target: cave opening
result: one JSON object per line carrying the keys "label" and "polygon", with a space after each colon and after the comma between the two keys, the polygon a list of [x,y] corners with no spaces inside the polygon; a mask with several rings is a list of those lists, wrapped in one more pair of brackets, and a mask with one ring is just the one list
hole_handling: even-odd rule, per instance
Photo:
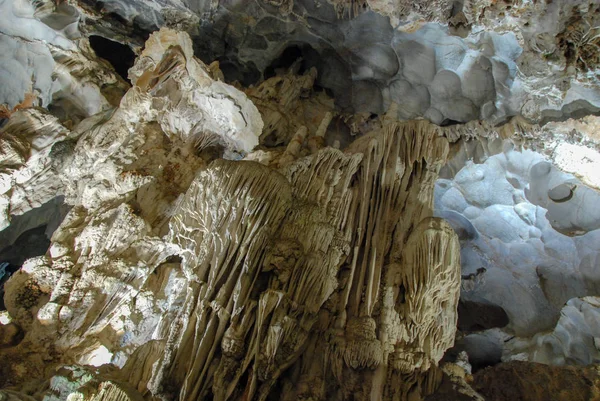
{"label": "cave opening", "polygon": [[301,75],[313,67],[317,68],[317,72],[322,61],[320,55],[310,44],[304,43],[294,43],[285,48],[279,56],[273,60],[269,66],[265,70],[263,75],[265,80],[277,75],[277,71],[286,70],[292,66],[297,60],[301,59],[297,74]]}
{"label": "cave opening", "polygon": [[99,57],[109,62],[114,68],[118,75],[128,82],[130,82],[127,75],[129,69],[133,66],[136,56],[129,46],[117,42],[97,35],[92,35],[89,37],[90,45]]}
{"label": "cave opening", "polygon": [[13,244],[7,246],[0,250],[0,311],[6,310],[4,303],[4,285],[8,278],[20,268],[26,260],[38,256],[44,255],[50,246],[50,238],[46,234],[47,225],[42,225],[37,227],[27,230],[20,235]]}
{"label": "cave opening", "polygon": [[[302,42],[295,42],[288,45],[265,69],[262,76],[266,80],[288,70],[295,63],[299,60],[295,74],[302,75],[314,67],[317,71],[317,78],[313,85],[314,92],[324,92],[330,97],[335,98],[337,104],[343,108],[347,107],[344,97],[336,96],[336,93],[344,93],[348,91],[351,85],[349,81],[349,68],[345,64],[340,66],[339,57],[336,52],[331,49],[326,49],[321,53],[308,43]],[[332,74],[335,67],[339,67],[336,72]]]}
{"label": "cave opening", "polygon": [[53,233],[59,226],[70,209],[64,202],[64,196],[59,196],[50,200],[39,207],[30,210],[20,215],[11,216],[11,225],[0,232],[0,311],[5,310],[3,298],[5,282],[9,279],[12,274],[19,270],[27,259],[46,254],[50,246]]}
{"label": "cave opening", "polygon": [[[224,58],[218,58],[219,63],[219,67],[224,76],[226,82],[231,83],[236,81],[247,87],[255,84],[260,81],[260,72],[253,62],[249,62],[244,64]],[[211,63],[205,61],[207,65]],[[206,59],[201,57],[204,60]]]}
{"label": "cave opening", "polygon": [[446,127],[451,126],[463,124],[462,122],[450,119],[444,119],[439,125],[442,127]]}

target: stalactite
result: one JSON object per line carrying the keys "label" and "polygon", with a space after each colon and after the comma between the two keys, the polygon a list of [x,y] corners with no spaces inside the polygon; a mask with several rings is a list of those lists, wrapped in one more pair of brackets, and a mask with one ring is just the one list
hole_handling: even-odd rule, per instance
{"label": "stalactite", "polygon": [[[334,118],[331,110],[316,116],[310,125],[297,124],[287,147],[249,155],[248,160],[202,159],[206,145],[218,142],[228,151],[243,153],[252,147],[262,123],[251,119],[258,115],[241,93],[211,77],[217,74],[192,57],[190,40],[174,31],[163,30],[152,36],[130,74],[133,84],[115,111],[94,118],[78,128],[62,179],[73,184],[65,191],[74,206],[54,235],[49,254],[7,284],[7,308],[29,331],[20,349],[40,349],[48,344],[47,333],[55,331],[63,337],[51,344],[59,355],[49,358],[53,367],[67,363],[117,364],[121,370],[92,373],[94,386],[78,382],[72,396],[82,400],[133,400],[152,397],[185,401],[209,398],[220,401],[310,398],[317,400],[390,398],[403,401],[432,392],[439,382],[437,364],[454,337],[460,280],[456,234],[441,220],[432,218],[434,181],[448,154],[448,141],[438,127],[424,121],[392,123],[361,137],[343,151],[325,145],[328,128]],[[293,95],[275,90],[282,107],[314,107],[297,101],[298,88],[290,76],[273,81],[296,89]],[[37,316],[18,305],[22,283],[41,290],[31,302]],[[250,91],[265,101],[270,85]],[[201,118],[189,111],[194,98],[196,107]],[[249,121],[229,123],[241,115]],[[314,78],[310,73],[303,78],[310,83]]]}

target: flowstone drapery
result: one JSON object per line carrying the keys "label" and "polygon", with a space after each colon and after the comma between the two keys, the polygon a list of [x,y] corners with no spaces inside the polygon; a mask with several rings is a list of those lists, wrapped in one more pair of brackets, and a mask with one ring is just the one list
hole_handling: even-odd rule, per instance
{"label": "flowstone drapery", "polygon": [[[554,377],[568,371],[575,383],[590,383],[579,395],[596,393],[594,367],[557,370],[552,365],[599,363],[600,231],[600,174],[600,89],[598,57],[600,10],[594,0],[515,1],[471,0],[256,0],[251,2],[235,0],[0,0],[0,399],[49,401],[332,400],[480,400],[498,392],[494,377],[507,381],[524,401],[536,396],[514,382],[528,368],[537,377]],[[557,379],[549,388],[571,388]]]}
{"label": "flowstone drapery", "polygon": [[[251,150],[262,127],[256,108],[238,90],[212,79],[210,69],[192,57],[187,36],[163,29],[152,37],[130,73],[134,84],[115,111],[83,122],[76,131],[62,134],[75,142],[57,163],[58,144],[47,153],[48,173],[39,173],[33,183],[58,182],[72,208],[54,234],[48,255],[29,260],[6,284],[6,306],[15,326],[23,330],[19,344],[0,351],[9,363],[3,366],[4,385],[13,385],[25,392],[32,376],[50,379],[52,393],[70,392],[84,400],[156,398],[188,400],[345,399],[405,399],[433,392],[442,376],[436,365],[454,341],[460,281],[459,241],[447,222],[432,216],[434,183],[448,153],[448,142],[430,122],[390,123],[356,140],[344,151],[325,146],[323,139],[331,114],[315,129],[300,128],[284,152],[264,150],[243,160],[214,159],[214,154],[233,155]],[[72,364],[101,366],[100,370],[86,373]],[[70,365],[72,373],[56,373],[57,368]]]}

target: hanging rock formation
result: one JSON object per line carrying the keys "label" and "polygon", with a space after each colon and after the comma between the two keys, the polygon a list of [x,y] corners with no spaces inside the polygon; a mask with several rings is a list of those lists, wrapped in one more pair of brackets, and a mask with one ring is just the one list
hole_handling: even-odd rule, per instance
{"label": "hanging rock formation", "polygon": [[[550,1],[258,0],[254,1],[0,0],[0,333],[0,400],[74,401],[317,400],[442,400],[563,399],[564,375],[579,384],[574,396],[597,397],[596,364],[600,364],[600,213],[600,119],[599,44],[600,11],[594,1]],[[552,381],[537,393],[520,377]]]}
{"label": "hanging rock formation", "polygon": [[[434,391],[439,377],[436,365],[454,341],[460,280],[459,244],[455,233],[445,221],[432,217],[434,183],[448,153],[448,141],[428,122],[389,124],[356,140],[344,152],[324,146],[323,137],[331,116],[317,130],[302,128],[283,154],[275,152],[268,162],[215,160],[207,164],[209,148],[224,155],[250,151],[255,145],[263,124],[256,109],[241,92],[212,78],[208,68],[190,54],[191,45],[187,36],[165,29],[151,36],[130,74],[133,85],[116,110],[84,120],[73,133],[63,128],[63,142],[56,142],[40,163],[49,167],[22,185],[57,185],[72,208],[54,234],[48,255],[29,260],[6,284],[5,304],[14,324],[26,332],[18,345],[3,350],[3,385],[26,386],[31,376],[52,378],[54,369],[70,364],[99,365],[111,362],[123,368],[99,380],[97,392],[73,388],[81,399],[139,398],[143,395],[186,400],[210,398],[223,400],[310,397],[321,399],[369,398],[371,394],[398,400]],[[46,117],[38,111],[39,118],[23,122],[24,128],[13,135],[25,144],[14,142],[15,172],[30,167],[18,151],[27,144],[26,128]],[[17,115],[33,117],[32,111],[19,111]],[[9,124],[4,132],[14,132]]]}

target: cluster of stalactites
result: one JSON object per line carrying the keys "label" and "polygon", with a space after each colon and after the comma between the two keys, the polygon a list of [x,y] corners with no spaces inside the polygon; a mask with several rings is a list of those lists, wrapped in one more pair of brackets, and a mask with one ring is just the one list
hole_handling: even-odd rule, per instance
{"label": "cluster of stalactites", "polygon": [[[249,398],[265,399],[274,384],[287,369],[305,369],[313,363],[302,353],[310,342],[322,351],[316,358],[329,366],[321,375],[342,378],[346,369],[354,372],[371,371],[390,358],[404,342],[410,350],[427,355],[412,367],[389,365],[390,369],[425,371],[437,362],[453,338],[458,281],[456,248],[448,228],[436,220],[424,219],[431,215],[432,186],[428,192],[421,185],[438,171],[447,153],[447,141],[427,130],[427,123],[390,126],[359,141],[346,152],[326,147],[310,156],[286,163],[280,173],[259,163],[218,161],[200,172],[184,196],[171,220],[169,242],[175,245],[182,260],[181,267],[188,282],[181,311],[167,326],[165,342],[153,342],[152,349],[164,347],[162,356],[151,357],[157,362],[151,374],[141,375],[154,395],[169,394],[173,383],[180,388],[179,397],[183,400],[201,398],[210,394],[218,400],[238,399],[244,391]],[[410,293],[396,296],[390,311],[382,300],[388,289],[397,288],[397,276],[403,273],[415,286],[404,285]],[[396,234],[401,226],[413,232],[408,243],[419,247],[419,258],[400,252],[406,240]],[[447,299],[440,296],[425,306],[417,298],[430,293],[450,294]],[[429,325],[420,332],[415,328],[414,315],[422,314]],[[445,321],[429,321],[441,307],[449,308]],[[398,316],[399,305],[411,297],[415,299]],[[397,253],[397,264],[388,265],[392,251]],[[393,321],[383,320],[386,314],[397,313]],[[438,274],[444,278],[439,287],[434,279]],[[421,242],[431,245],[431,254],[423,255],[427,246]],[[436,271],[423,272],[434,264]],[[432,345],[423,351],[423,341]],[[148,352],[136,353],[136,360]],[[456,277],[454,288],[449,282]]]}
{"label": "cluster of stalactites", "polygon": [[402,267],[399,271],[401,279],[399,291],[400,301],[396,305],[404,325],[398,342],[395,347],[394,358],[395,367],[404,372],[411,372],[415,370],[426,371],[441,359],[445,351],[453,345],[457,318],[456,307],[460,293],[460,245],[454,231],[444,220],[436,218],[428,218],[420,222],[404,247]]}
{"label": "cluster of stalactites", "polygon": [[[252,161],[217,160],[208,165],[194,161],[200,157],[186,151],[190,132],[217,133],[233,151],[250,151],[262,126],[257,110],[240,91],[212,79],[207,67],[193,58],[189,38],[166,29],[153,35],[130,73],[134,85],[114,112],[80,125],[64,179],[78,182],[70,187],[75,205],[54,236],[50,254],[18,276],[23,283],[49,283],[42,288],[49,300],[36,299],[37,317],[27,341],[48,343],[47,330],[62,333],[53,345],[71,360],[88,361],[103,347],[125,341],[118,333],[137,332],[126,348],[106,350],[126,364],[117,376],[145,396],[194,400],[211,396],[213,400],[267,399],[278,381],[286,384],[294,396],[327,399],[331,381],[345,394],[406,393],[391,375],[412,375],[412,386],[430,382],[428,368],[435,365],[454,337],[459,280],[457,239],[448,227],[432,217],[433,185],[448,153],[448,141],[427,121],[388,125],[357,140],[344,151],[325,146],[325,134],[333,116],[326,112],[316,130],[300,127],[285,150],[265,165]],[[136,398],[135,390],[108,383],[83,399]],[[158,214],[143,193],[164,205]],[[13,279],[9,297],[23,293]],[[131,176],[128,186],[108,185]],[[74,198],[82,188],[90,197],[80,200]],[[314,379],[318,385],[308,390],[303,384]],[[170,188],[178,178],[182,186]]]}

